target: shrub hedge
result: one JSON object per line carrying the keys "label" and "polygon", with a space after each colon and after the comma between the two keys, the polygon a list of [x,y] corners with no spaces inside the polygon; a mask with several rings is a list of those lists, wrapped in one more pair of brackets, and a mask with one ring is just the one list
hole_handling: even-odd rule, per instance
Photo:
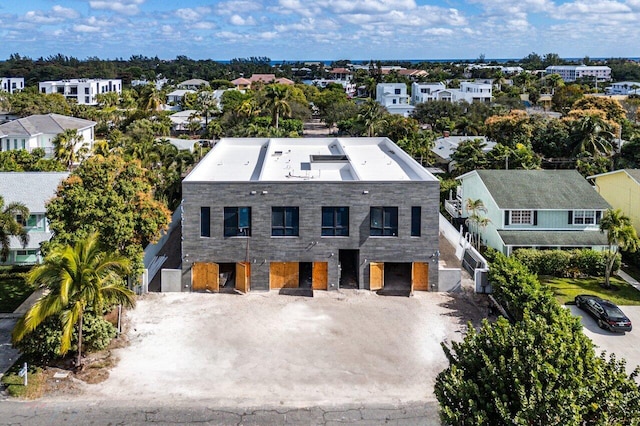
{"label": "shrub hedge", "polygon": [[[589,249],[563,250],[518,249],[512,254],[516,259],[523,264],[533,273],[537,275],[547,275],[559,277],[593,276],[602,278],[605,274],[606,264],[606,252],[602,252]],[[613,270],[615,271],[619,269],[621,262],[620,256],[618,254]]]}

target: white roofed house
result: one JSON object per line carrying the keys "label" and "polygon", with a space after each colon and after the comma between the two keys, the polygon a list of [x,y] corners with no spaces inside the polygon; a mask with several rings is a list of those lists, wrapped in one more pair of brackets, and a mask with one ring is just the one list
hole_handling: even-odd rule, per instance
{"label": "white roofed house", "polygon": [[19,91],[24,90],[25,87],[24,78],[20,77],[4,77],[0,79],[0,90],[10,93],[13,93]]}
{"label": "white roofed house", "polygon": [[18,221],[23,223],[28,233],[29,243],[24,247],[17,237],[10,237],[10,250],[8,260],[3,264],[32,264],[39,263],[42,259],[40,252],[40,245],[51,238],[48,221],[45,216],[46,210],[46,203],[55,196],[58,185],[69,176],[69,172],[0,172],[0,196],[4,199],[5,206],[14,202],[23,203],[29,210],[30,214],[28,218],[16,217]]}
{"label": "white roofed house", "polygon": [[39,82],[39,91],[44,94],[50,94],[55,93],[62,94],[65,98],[76,101],[78,104],[87,105],[98,105],[96,95],[111,92],[121,94],[122,90],[122,83],[121,79],[70,79],[66,80],[50,81]]}
{"label": "white roofed house", "polygon": [[[37,148],[42,148],[45,152],[46,157],[53,157],[53,141],[58,134],[70,129],[75,129],[82,137],[82,141],[86,148],[91,150],[94,142],[94,130],[96,122],[88,120],[56,114],[47,114],[45,115],[33,115],[8,122],[0,125],[0,151],[18,150],[23,149],[30,152]],[[76,150],[82,147],[77,145]]]}
{"label": "white roofed house", "polygon": [[378,83],[376,89],[376,101],[386,108],[389,113],[401,115],[408,117],[413,111],[415,107],[410,104],[410,97],[407,93],[407,87],[405,83]]}
{"label": "white roofed house", "polygon": [[437,99],[436,94],[438,92],[446,89],[446,85],[442,82],[428,83],[423,83],[413,82],[412,85],[412,94],[411,92],[412,103],[415,105],[419,103],[423,103]]}

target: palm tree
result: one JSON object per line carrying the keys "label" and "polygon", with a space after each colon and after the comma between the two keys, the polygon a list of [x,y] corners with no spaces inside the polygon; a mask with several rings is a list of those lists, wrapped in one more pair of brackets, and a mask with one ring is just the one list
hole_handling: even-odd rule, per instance
{"label": "palm tree", "polygon": [[82,160],[88,153],[88,148],[85,142],[82,134],[78,133],[77,129],[67,129],[57,135],[52,141],[54,152],[54,157],[63,164],[70,170],[72,166]]}
{"label": "palm tree", "polygon": [[133,307],[135,303],[133,292],[123,285],[123,278],[130,270],[129,260],[114,253],[108,253],[101,250],[98,233],[94,233],[79,241],[73,246],[55,246],[46,257],[43,264],[36,267],[30,271],[27,278],[28,282],[46,287],[49,291],[35,303],[31,309],[18,321],[12,333],[12,341],[16,343],[35,330],[43,321],[52,316],[58,316],[61,322],[62,332],[60,354],[65,355],[70,350],[74,326],[78,332],[78,348],[76,365],[80,366],[82,353],[82,327],[83,315],[86,310],[99,314],[106,308],[118,304],[128,307]]}
{"label": "palm tree", "polygon": [[149,112],[154,113],[162,110],[162,106],[164,102],[161,91],[158,90],[154,84],[150,83],[144,90],[142,98],[140,99],[141,105],[140,105],[143,110]]}
{"label": "palm tree", "polygon": [[278,129],[279,127],[279,116],[287,117],[291,116],[291,107],[288,101],[290,93],[287,87],[275,84],[266,87],[266,93],[267,105],[271,111],[272,115],[272,126]]}
{"label": "palm tree", "polygon": [[610,277],[615,261],[620,249],[631,252],[635,252],[640,246],[640,242],[634,227],[632,226],[631,221],[620,209],[612,210],[610,209],[605,212],[600,222],[600,231],[607,234],[608,250],[607,261],[605,271],[605,288],[610,288]]}
{"label": "palm tree", "polygon": [[474,200],[469,197],[466,201],[466,209],[470,214],[467,220],[467,224],[471,230],[471,224],[475,225],[475,231],[472,230],[472,234],[476,239],[477,243],[477,247],[479,250],[480,244],[479,228],[481,225],[483,229],[487,226],[490,221],[489,219],[482,216],[478,213],[487,213],[487,210],[482,200],[480,199]]}
{"label": "palm tree", "polygon": [[363,124],[366,129],[366,133],[368,137],[374,137],[380,126],[386,123],[384,119],[385,110],[378,102],[373,99],[367,99],[362,105],[358,114],[358,120]]}
{"label": "palm tree", "polygon": [[10,238],[13,236],[18,237],[24,248],[28,244],[29,238],[27,231],[21,222],[18,218],[20,216],[26,220],[30,214],[29,209],[23,203],[15,202],[4,205],[4,198],[0,195],[0,261],[5,262],[8,258],[10,251]]}
{"label": "palm tree", "polygon": [[573,151],[574,155],[586,152],[593,156],[602,155],[608,156],[613,151],[612,142],[615,139],[614,126],[603,117],[597,114],[591,114],[587,113],[573,121],[571,128],[573,143]]}

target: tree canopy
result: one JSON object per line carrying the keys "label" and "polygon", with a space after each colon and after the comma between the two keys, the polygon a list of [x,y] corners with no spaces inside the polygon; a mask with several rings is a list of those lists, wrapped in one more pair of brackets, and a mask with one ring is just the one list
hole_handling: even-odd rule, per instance
{"label": "tree canopy", "polygon": [[96,231],[102,235],[104,247],[132,260],[136,271],[140,271],[143,248],[149,243],[157,240],[170,221],[170,213],[163,203],[155,200],[148,172],[140,166],[139,160],[125,161],[122,157],[115,155],[105,157],[97,155],[84,161],[60,187],[55,197],[47,206],[47,216],[50,221],[50,227],[54,235],[51,244],[72,244]]}

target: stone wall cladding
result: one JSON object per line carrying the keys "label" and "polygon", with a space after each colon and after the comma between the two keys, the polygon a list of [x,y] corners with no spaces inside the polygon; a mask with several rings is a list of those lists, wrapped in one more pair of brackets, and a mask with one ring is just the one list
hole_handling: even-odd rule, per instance
{"label": "stone wall cladding", "polygon": [[[438,276],[438,264],[431,255],[438,250],[439,181],[361,182],[305,182],[183,182],[182,254],[183,290],[190,291],[191,265],[195,262],[233,263],[248,260],[251,264],[251,290],[269,290],[269,265],[271,261],[310,262],[328,262],[329,289],[337,289],[339,285],[338,249],[358,249],[360,261],[359,287],[369,289],[369,262],[430,262],[429,281],[432,290],[437,290]],[[398,207],[398,237],[370,237],[369,232],[370,206]],[[271,206],[299,206],[299,237],[271,237]],[[251,206],[251,237],[223,238],[223,207],[240,207]],[[321,207],[349,206],[349,237],[321,237]],[[211,207],[211,238],[200,237],[200,207]],[[411,237],[411,206],[422,206],[421,237]]]}

